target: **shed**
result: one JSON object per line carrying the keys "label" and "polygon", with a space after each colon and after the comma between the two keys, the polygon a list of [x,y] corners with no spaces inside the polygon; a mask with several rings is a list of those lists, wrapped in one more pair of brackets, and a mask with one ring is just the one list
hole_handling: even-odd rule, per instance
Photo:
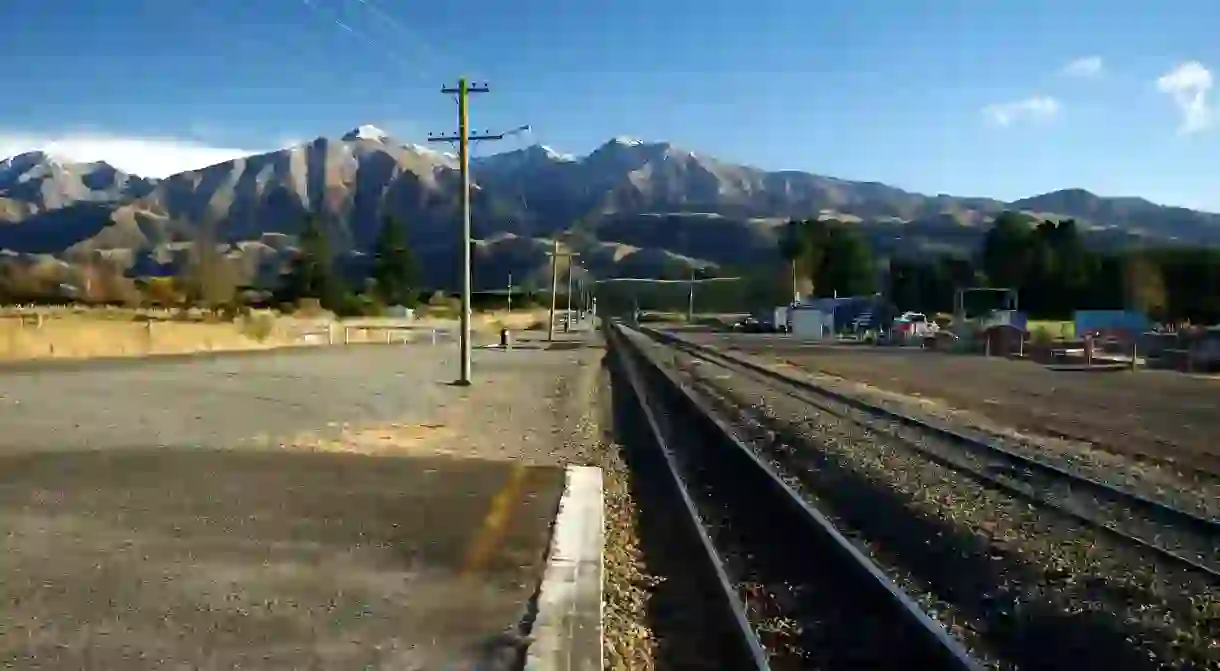
{"label": "shed", "polygon": [[832,311],[811,307],[796,305],[789,310],[788,316],[789,332],[796,337],[819,339],[833,337],[835,332],[834,325],[834,315]]}
{"label": "shed", "polygon": [[[822,320],[830,334],[879,328],[886,309],[879,295],[809,299],[793,304],[792,312],[811,310],[825,313],[826,317]],[[794,327],[793,334],[798,333]]]}
{"label": "shed", "polygon": [[1022,353],[1023,346],[1024,332],[1021,328],[1012,324],[995,324],[985,329],[983,336],[983,342],[984,350],[988,355],[1009,357]]}

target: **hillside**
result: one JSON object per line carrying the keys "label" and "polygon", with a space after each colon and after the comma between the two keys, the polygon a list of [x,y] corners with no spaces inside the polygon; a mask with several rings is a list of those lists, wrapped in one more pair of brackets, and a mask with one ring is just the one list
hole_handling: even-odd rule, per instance
{"label": "hillside", "polygon": [[[536,145],[472,161],[474,232],[481,241],[476,250],[476,284],[499,286],[509,274],[544,282],[550,239],[563,232],[577,232],[568,242],[582,253],[582,264],[598,275],[671,273],[693,265],[738,264],[773,258],[778,227],[789,218],[835,217],[856,223],[883,255],[972,248],[996,213],[1011,208],[1048,218],[1076,217],[1093,245],[1112,248],[1144,241],[1220,245],[1220,215],[1158,205],[1139,198],[1104,198],[1079,189],[1067,189],[1007,203],[993,199],[919,194],[875,182],[856,182],[795,171],[770,171],[726,162],[664,142],[646,142],[620,136],[580,158]],[[169,272],[188,244],[204,239],[230,245],[228,254],[241,259],[251,281],[271,281],[306,213],[321,214],[336,250],[356,258],[369,247],[384,215],[405,222],[431,282],[450,285],[455,279],[459,205],[457,160],[452,155],[400,142],[373,126],[361,126],[335,139],[323,137],[277,151],[245,157],[156,180],[126,174],[105,163],[69,163],[38,151],[0,161],[0,248],[18,255],[50,255],[69,259],[102,253],[129,266],[132,273]]]}

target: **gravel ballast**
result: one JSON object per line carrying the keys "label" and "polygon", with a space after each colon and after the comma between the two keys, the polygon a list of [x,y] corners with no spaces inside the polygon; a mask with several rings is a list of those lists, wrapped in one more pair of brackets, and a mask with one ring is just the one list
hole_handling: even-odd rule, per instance
{"label": "gravel ballast", "polygon": [[1220,429],[1219,417],[1214,410],[1220,402],[1220,384],[1215,380],[1165,371],[1094,373],[1054,371],[1031,362],[886,347],[821,347],[785,337],[763,342],[748,342],[740,336],[704,337],[700,339],[757,356],[760,362],[786,362],[819,375],[837,377],[852,384],[864,384],[879,392],[983,418],[985,423],[1005,427],[1044,442],[1048,446],[1097,452],[1100,464],[1129,462],[1131,474],[1138,477],[1145,466],[1152,479],[1180,480],[1184,490],[1196,489],[1195,480],[1215,491],[1220,470],[1220,452],[1213,438]]}
{"label": "gravel ballast", "polygon": [[702,549],[682,528],[685,522],[676,515],[686,515],[664,472],[665,467],[618,364],[609,357],[599,388],[603,435],[602,466],[606,483],[607,502],[605,636],[608,669],[627,671],[659,669],[712,671],[725,668],[724,663],[733,656],[731,632],[723,629],[722,607],[704,572],[700,570]]}
{"label": "gravel ballast", "polygon": [[[790,376],[804,379],[841,394],[914,416],[945,421],[1002,443],[1006,448],[1141,495],[1208,517],[1220,518],[1220,476],[1160,461],[1134,458],[1119,451],[1104,449],[1094,443],[1050,435],[1035,428],[1005,425],[975,410],[947,406],[942,400],[904,394],[804,368],[780,363],[758,356],[755,361]],[[1117,434],[1113,439],[1121,443],[1126,437]],[[1118,378],[1120,384],[1130,378]]]}
{"label": "gravel ballast", "polygon": [[[653,382],[646,389],[659,427],[672,453],[678,471],[723,566],[727,580],[746,609],[744,613],[774,669],[870,668],[877,669],[939,668],[947,651],[929,640],[922,626],[880,592],[871,578],[862,578],[856,563],[837,550],[831,537],[821,532],[816,520],[795,505],[779,483],[766,475],[742,448],[725,439],[720,429],[693,413],[689,402],[658,374],[646,372],[643,379]],[[742,668],[725,663],[721,668]]]}
{"label": "gravel ballast", "polygon": [[[1214,641],[1220,633],[1216,588],[1187,574],[1163,568],[1142,552],[991,489],[931,462],[892,437],[880,435],[822,412],[758,383],[707,364],[685,365],[689,382],[736,420],[742,436],[836,516],[840,524],[935,615],[997,666],[1013,668],[1210,668],[1220,662]],[[1084,651],[1068,653],[1078,643],[1086,643]]]}

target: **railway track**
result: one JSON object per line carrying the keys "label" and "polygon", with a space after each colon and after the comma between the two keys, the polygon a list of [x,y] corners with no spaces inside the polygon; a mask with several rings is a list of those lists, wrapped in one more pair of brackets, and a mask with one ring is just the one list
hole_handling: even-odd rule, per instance
{"label": "railway track", "polygon": [[[985,484],[1096,529],[1125,542],[1143,548],[1168,565],[1184,568],[1220,585],[1220,522],[1085,476],[1010,449],[996,441],[826,389],[747,360],[652,329],[643,330],[651,338],[677,348],[698,359],[747,375],[823,411],[905,442],[931,460]],[[937,440],[919,440],[929,434]]]}
{"label": "railway track", "polygon": [[[1063,408],[1063,413],[1053,405],[1037,405],[1028,411],[1007,415],[999,408],[981,409],[983,416],[996,410],[995,420],[1022,431],[1091,446],[1101,453],[1108,453],[1165,469],[1198,481],[1202,485],[1215,487],[1220,480],[1220,456],[1209,444],[1175,435],[1158,434],[1155,428],[1142,423],[1120,422],[1116,425],[1114,414],[1105,410],[1123,408],[1129,401],[1116,396],[1102,401],[1093,401],[1082,413],[1074,403]],[[809,348],[793,348],[790,341],[775,340],[771,343],[752,344],[739,341],[722,345],[724,350],[752,354],[769,354],[795,369],[805,368],[808,363],[807,357],[815,352],[850,349],[859,345],[819,345]],[[881,357],[896,354],[894,349],[882,347],[871,347],[863,350]],[[1177,373],[1162,371],[1144,371],[1152,375],[1139,374],[1144,378],[1167,376],[1182,377]],[[955,358],[957,353],[921,353],[920,358]],[[849,370],[838,370],[841,377],[852,378]],[[1032,391],[1028,388],[1019,386],[1018,396]],[[1149,385],[1146,393],[1157,394],[1157,387]],[[1183,425],[1198,421],[1182,417]],[[1199,436],[1209,435],[1205,429],[1199,428]],[[1038,404],[1036,393],[1031,400]],[[1020,398],[1012,399],[1020,405]]]}
{"label": "railway track", "polygon": [[675,533],[683,527],[697,537],[703,549],[703,570],[720,595],[721,613],[735,639],[736,659],[722,661],[721,668],[744,669],[982,669],[957,640],[900,589],[823,515],[739,440],[714,410],[684,387],[639,344],[642,336],[612,324],[607,337],[622,375],[633,396],[684,512],[675,522]]}

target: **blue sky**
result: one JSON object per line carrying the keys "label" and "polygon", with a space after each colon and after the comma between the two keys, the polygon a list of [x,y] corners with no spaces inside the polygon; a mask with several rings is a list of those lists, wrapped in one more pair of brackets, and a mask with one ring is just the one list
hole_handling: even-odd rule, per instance
{"label": "blue sky", "polygon": [[1142,195],[1155,201],[1220,210],[1215,170],[1220,149],[1211,71],[1220,66],[1220,8],[1214,0],[760,0],[618,0],[606,3],[541,0],[436,2],[377,0],[60,0],[0,3],[9,64],[0,74],[8,100],[0,109],[0,153],[42,146],[150,174],[170,172],[373,123],[410,142],[454,127],[454,103],[438,89],[463,73],[490,82],[493,92],[473,101],[474,127],[502,129],[530,123],[532,135],[480,147],[482,153],[540,142],[559,150],[583,154],[616,134],[672,142],[705,153],[770,169],[797,169],[853,179],[881,181],[915,191],[1017,198],[1060,188],[1083,187],[1105,195]]}

